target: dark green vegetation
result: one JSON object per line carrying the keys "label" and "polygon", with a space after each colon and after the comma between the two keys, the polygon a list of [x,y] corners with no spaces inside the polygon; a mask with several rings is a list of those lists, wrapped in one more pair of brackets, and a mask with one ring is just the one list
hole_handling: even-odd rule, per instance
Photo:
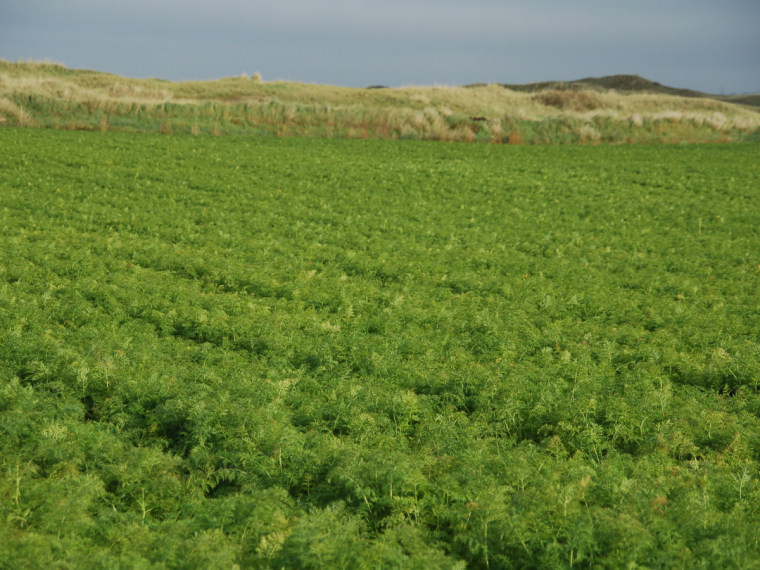
{"label": "dark green vegetation", "polygon": [[758,568],[760,564],[760,337],[760,195],[760,147],[753,145],[586,147],[522,147],[405,142],[171,137],[2,129],[0,144],[0,568],[491,568]]}

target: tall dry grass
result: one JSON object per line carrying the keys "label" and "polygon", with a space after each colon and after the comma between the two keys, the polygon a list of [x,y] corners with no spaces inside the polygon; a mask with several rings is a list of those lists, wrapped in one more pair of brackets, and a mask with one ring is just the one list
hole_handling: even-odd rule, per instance
{"label": "tall dry grass", "polygon": [[0,97],[0,122],[5,122],[9,120],[19,123],[23,122],[23,109],[17,105],[12,101],[4,97]]}
{"label": "tall dry grass", "polygon": [[48,62],[11,63],[0,60],[0,117],[8,124],[25,123],[44,127],[150,131],[166,133],[219,134],[250,133],[283,136],[333,136],[357,138],[388,138],[454,141],[512,142],[629,142],[633,140],[737,140],[760,129],[760,112],[743,106],[710,99],[698,99],[659,94],[551,89],[537,93],[511,91],[497,84],[474,87],[411,86],[389,89],[363,89],[281,82],[263,82],[259,74],[201,82],[173,82],[154,79],[133,79],[97,72],[65,69],[62,65]]}

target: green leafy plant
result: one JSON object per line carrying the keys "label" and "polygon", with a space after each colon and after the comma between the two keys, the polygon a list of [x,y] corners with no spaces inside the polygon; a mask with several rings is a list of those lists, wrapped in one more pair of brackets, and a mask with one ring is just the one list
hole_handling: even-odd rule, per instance
{"label": "green leafy plant", "polygon": [[111,131],[106,133],[19,129],[0,130],[0,543],[0,568],[489,568],[754,567],[760,564],[759,516],[760,401],[758,149],[755,145],[535,147],[397,142],[133,135]]}

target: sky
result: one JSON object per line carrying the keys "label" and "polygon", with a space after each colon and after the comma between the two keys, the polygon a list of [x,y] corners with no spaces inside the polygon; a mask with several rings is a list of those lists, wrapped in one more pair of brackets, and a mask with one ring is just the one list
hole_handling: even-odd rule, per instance
{"label": "sky", "polygon": [[87,68],[134,77],[157,77],[173,80],[201,80],[259,72],[265,80],[284,80],[361,87],[371,85],[460,85],[474,83],[523,83],[633,73],[667,85],[717,93],[760,93],[760,0],[321,0],[213,0],[0,0],[0,59],[51,59],[72,68]]}

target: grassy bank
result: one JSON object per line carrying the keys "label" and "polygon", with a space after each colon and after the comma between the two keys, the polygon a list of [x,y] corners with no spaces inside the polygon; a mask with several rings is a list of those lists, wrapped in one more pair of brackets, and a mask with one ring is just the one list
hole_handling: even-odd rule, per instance
{"label": "grassy bank", "polygon": [[281,82],[263,82],[259,78],[237,77],[211,81],[172,82],[154,79],[131,79],[93,71],[71,70],[57,64],[0,62],[0,121],[6,125],[75,130],[107,130],[169,134],[289,136],[336,138],[400,139],[533,144],[562,143],[687,142],[727,142],[756,138],[760,123],[760,112],[751,107],[714,99],[644,91],[620,91],[589,84],[585,87],[552,83],[518,90],[516,86],[484,85],[465,87],[406,87],[390,89],[363,89]]}

